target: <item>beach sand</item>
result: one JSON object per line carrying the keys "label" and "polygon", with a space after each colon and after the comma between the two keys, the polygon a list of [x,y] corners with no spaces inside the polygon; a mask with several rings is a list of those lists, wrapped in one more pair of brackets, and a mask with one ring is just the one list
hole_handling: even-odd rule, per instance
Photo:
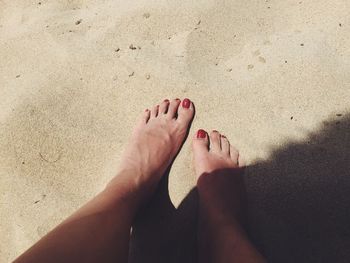
{"label": "beach sand", "polygon": [[[85,0],[33,1],[5,0],[0,2],[0,215],[0,262],[10,262],[103,188],[115,174],[119,160],[135,122],[142,111],[166,98],[190,98],[196,105],[196,115],[188,138],[169,175],[169,209],[167,213],[154,209],[158,219],[145,221],[149,230],[153,222],[159,222],[151,231],[161,231],[168,242],[159,243],[163,257],[181,255],[183,263],[192,247],[180,248],[181,241],[195,220],[195,201],[186,197],[195,184],[191,159],[191,137],[199,127],[208,130],[216,129],[224,133],[241,152],[249,165],[246,178],[250,204],[250,236],[271,262],[346,262],[350,257],[350,159],[348,155],[350,148],[350,2],[345,0],[276,1],[221,0],[177,1],[153,0],[128,1],[114,0],[93,1]],[[143,256],[152,261],[158,247],[141,243],[142,237],[134,239],[132,262]]]}

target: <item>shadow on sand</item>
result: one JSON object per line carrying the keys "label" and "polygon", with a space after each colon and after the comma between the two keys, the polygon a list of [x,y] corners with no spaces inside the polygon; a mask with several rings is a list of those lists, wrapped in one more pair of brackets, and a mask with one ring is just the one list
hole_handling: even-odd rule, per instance
{"label": "shadow on sand", "polygon": [[[267,257],[268,262],[277,263],[299,262],[311,263],[330,262],[334,263],[349,262],[350,256],[350,115],[337,116],[337,120],[323,122],[319,130],[308,135],[303,142],[291,142],[282,147],[273,151],[269,160],[258,162],[248,167],[245,176],[248,198],[249,222],[247,231],[258,248]],[[197,194],[194,188],[176,210],[172,204],[168,195],[167,176],[165,176],[154,198],[139,216],[133,230],[130,249],[130,262],[196,262]]]}

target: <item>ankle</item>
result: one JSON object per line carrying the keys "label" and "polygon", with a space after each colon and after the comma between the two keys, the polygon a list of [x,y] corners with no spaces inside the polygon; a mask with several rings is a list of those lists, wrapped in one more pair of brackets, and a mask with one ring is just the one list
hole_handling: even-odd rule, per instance
{"label": "ankle", "polygon": [[219,225],[238,225],[243,226],[246,220],[245,219],[244,214],[240,209],[236,209],[235,207],[225,205],[221,206],[217,205],[209,200],[205,200],[200,197],[199,198],[199,216],[206,219],[209,223]]}
{"label": "ankle", "polygon": [[122,170],[106,185],[105,191],[110,193],[115,196],[115,198],[121,199],[131,203],[132,206],[140,207],[148,198],[153,191],[156,185],[143,179],[142,176],[137,173],[137,171],[127,170]]}
{"label": "ankle", "polygon": [[125,199],[130,199],[130,197],[134,195],[134,193],[138,191],[138,188],[137,181],[134,176],[130,173],[126,172],[122,171],[124,172],[118,172],[116,176],[110,181],[108,183],[105,188],[105,192],[112,193],[110,194]]}
{"label": "ankle", "polygon": [[198,180],[197,185],[199,197],[199,212],[214,223],[223,225],[224,224],[230,224],[243,225],[246,221],[245,215],[246,199],[245,188],[243,182],[239,176],[239,174],[222,174],[210,174],[201,176]]}

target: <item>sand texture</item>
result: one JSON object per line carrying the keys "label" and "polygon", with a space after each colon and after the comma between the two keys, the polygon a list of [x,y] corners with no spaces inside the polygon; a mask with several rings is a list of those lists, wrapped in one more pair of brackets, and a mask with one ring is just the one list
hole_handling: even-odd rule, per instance
{"label": "sand texture", "polygon": [[249,165],[246,178],[250,204],[250,236],[271,262],[349,262],[350,256],[350,58],[350,1],[346,0],[226,0],[173,1],[159,0],[55,0],[0,0],[0,262],[10,262],[100,190],[114,175],[119,159],[140,112],[166,98],[192,98],[196,107],[196,114],[189,137],[169,174],[169,192],[166,182],[139,224],[132,243],[131,262],[190,262],[193,250],[196,200],[191,155],[191,135],[199,128],[221,130],[240,150]]}

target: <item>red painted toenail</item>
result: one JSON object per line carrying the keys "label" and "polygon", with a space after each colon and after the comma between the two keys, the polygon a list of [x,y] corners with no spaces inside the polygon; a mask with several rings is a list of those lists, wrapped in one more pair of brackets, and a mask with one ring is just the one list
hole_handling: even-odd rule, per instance
{"label": "red painted toenail", "polygon": [[190,108],[191,101],[190,100],[186,98],[187,99],[184,99],[182,103],[182,107],[187,109]]}
{"label": "red painted toenail", "polygon": [[226,138],[226,136],[225,135],[221,135],[222,138]]}
{"label": "red painted toenail", "polygon": [[203,138],[201,139],[206,138],[206,131],[205,131],[201,129],[200,128],[197,132],[197,138]]}
{"label": "red painted toenail", "polygon": [[182,101],[178,98],[174,99],[177,101]]}
{"label": "red painted toenail", "polygon": [[216,130],[214,130],[212,131],[218,133],[218,131]]}
{"label": "red painted toenail", "polygon": [[168,103],[171,102],[167,99],[165,99],[164,102]]}

